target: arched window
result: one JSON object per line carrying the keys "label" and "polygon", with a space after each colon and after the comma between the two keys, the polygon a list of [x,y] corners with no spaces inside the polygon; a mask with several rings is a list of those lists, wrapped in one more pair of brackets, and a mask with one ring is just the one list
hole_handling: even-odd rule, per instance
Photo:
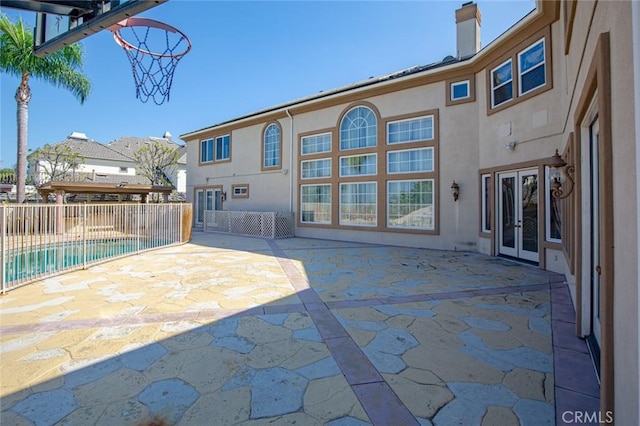
{"label": "arched window", "polygon": [[340,150],[346,150],[373,147],[377,145],[377,120],[375,114],[370,108],[361,106],[351,109],[343,118],[340,127]]}
{"label": "arched window", "polygon": [[265,130],[264,135],[263,158],[263,168],[281,167],[281,134],[279,126],[276,124],[270,124]]}

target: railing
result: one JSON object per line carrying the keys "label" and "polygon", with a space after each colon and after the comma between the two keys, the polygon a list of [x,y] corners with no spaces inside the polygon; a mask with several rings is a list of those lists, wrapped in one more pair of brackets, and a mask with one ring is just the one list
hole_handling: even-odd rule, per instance
{"label": "railing", "polygon": [[190,240],[191,204],[39,204],[35,205],[0,205],[0,288],[3,292],[36,280],[55,275],[65,271],[84,268],[103,261],[161,247],[183,243]]}
{"label": "railing", "polygon": [[268,212],[234,211],[206,210],[204,213],[203,230],[207,231],[227,233],[248,236],[274,239],[283,238],[289,238],[294,236],[294,212]]}

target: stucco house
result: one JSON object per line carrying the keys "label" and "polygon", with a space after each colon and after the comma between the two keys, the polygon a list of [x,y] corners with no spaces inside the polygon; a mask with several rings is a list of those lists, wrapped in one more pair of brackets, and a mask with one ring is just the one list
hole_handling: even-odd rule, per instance
{"label": "stucco house", "polygon": [[640,5],[639,1],[538,1],[536,9],[487,46],[480,49],[481,14],[476,4],[466,3],[456,13],[457,55],[436,63],[408,69],[317,94],[183,134],[188,154],[187,200],[195,204],[194,226],[201,225],[203,209],[244,210],[284,210],[296,213],[295,235],[305,237],[472,251],[519,260],[566,276],[576,311],[576,334],[587,339],[601,383],[600,396],[601,411],[615,413],[616,424],[640,424],[640,340],[639,291],[640,235]]}
{"label": "stucco house", "polygon": [[[166,134],[162,137],[135,137],[125,136],[106,144],[90,139],[84,133],[74,132],[63,141],[54,145],[62,145],[70,148],[71,152],[78,153],[82,160],[75,169],[71,171],[75,176],[68,178],[75,181],[103,183],[150,184],[149,179],[136,172],[137,164],[133,154],[139,149],[152,142],[158,142],[179,152],[178,164],[171,176],[167,176],[179,194],[184,194],[186,190],[186,146],[175,143],[170,138],[170,134]],[[45,183],[50,173],[51,165],[45,160],[35,160],[30,162],[29,172],[37,186]]]}

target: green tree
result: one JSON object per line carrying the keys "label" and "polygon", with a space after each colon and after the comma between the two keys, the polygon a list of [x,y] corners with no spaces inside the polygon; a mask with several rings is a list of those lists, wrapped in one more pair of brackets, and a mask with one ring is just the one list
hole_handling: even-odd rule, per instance
{"label": "green tree", "polygon": [[155,141],[137,150],[133,155],[138,165],[137,173],[149,179],[152,185],[172,185],[170,178],[175,172],[179,156],[178,150],[174,148],[161,143],[157,141]]}
{"label": "green tree", "polygon": [[31,90],[28,82],[31,77],[43,80],[57,86],[69,90],[83,104],[90,91],[90,83],[87,77],[80,72],[84,58],[82,47],[78,44],[69,45],[45,57],[38,57],[33,54],[33,35],[31,30],[26,28],[21,18],[14,24],[5,14],[0,14],[0,71],[4,73],[18,77],[21,81],[15,95],[17,106],[17,191],[16,197],[18,204],[25,200],[25,190],[27,159],[28,114],[28,105],[31,99]]}
{"label": "green tree", "polygon": [[76,180],[75,170],[84,163],[84,159],[79,153],[68,146],[63,144],[52,145],[46,144],[31,154],[28,158],[34,173],[33,178],[34,182],[39,185],[51,181],[72,181]]}

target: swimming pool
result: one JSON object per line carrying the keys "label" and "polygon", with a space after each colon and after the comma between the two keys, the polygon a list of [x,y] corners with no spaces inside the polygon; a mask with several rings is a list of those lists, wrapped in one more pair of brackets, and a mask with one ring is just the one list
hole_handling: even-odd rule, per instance
{"label": "swimming pool", "polygon": [[42,246],[27,246],[18,250],[11,250],[6,253],[4,266],[5,282],[9,284],[18,281],[24,281],[61,271],[78,268],[99,261],[170,244],[166,241],[135,237],[133,238],[120,238],[80,241],[68,241]]}

